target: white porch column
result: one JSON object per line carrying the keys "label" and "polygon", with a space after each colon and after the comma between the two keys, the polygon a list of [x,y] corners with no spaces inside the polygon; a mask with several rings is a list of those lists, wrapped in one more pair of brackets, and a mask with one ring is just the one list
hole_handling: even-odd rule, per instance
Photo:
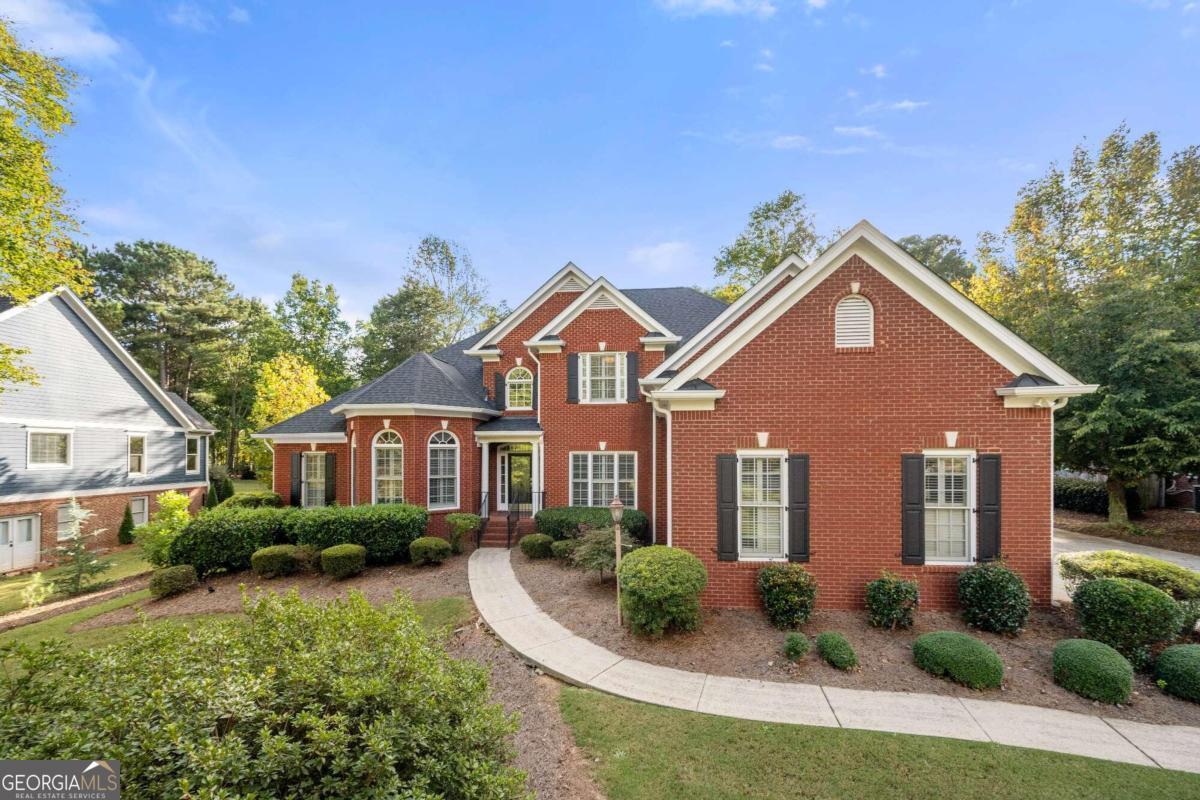
{"label": "white porch column", "polygon": [[485,517],[490,513],[490,508],[492,504],[492,499],[488,493],[489,461],[489,444],[486,440],[480,443],[481,451],[481,496],[484,500],[482,508],[482,513]]}

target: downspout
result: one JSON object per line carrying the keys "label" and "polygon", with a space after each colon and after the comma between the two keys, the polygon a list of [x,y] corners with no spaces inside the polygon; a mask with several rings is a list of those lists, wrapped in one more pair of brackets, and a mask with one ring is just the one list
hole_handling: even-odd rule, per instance
{"label": "downspout", "polygon": [[667,529],[667,547],[673,546],[673,526],[672,469],[672,434],[671,413],[669,409],[660,407],[658,400],[652,400],[652,406],[656,414],[662,414],[666,421],[666,507]]}

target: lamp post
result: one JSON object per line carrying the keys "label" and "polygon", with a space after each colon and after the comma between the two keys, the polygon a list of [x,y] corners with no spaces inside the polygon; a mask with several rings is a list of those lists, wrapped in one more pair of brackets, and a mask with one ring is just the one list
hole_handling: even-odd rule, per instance
{"label": "lamp post", "polygon": [[622,519],[624,506],[619,497],[615,495],[609,506],[611,517],[614,524],[615,548],[615,561],[614,574],[617,586],[617,615],[618,625],[622,624],[620,604],[620,594],[619,571],[621,560],[621,529],[620,524]]}

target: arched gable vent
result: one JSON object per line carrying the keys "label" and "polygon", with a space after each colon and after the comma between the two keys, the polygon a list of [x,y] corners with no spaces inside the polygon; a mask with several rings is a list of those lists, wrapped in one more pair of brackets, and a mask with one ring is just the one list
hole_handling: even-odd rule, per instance
{"label": "arched gable vent", "polygon": [[835,347],[843,348],[871,347],[874,343],[874,314],[873,307],[869,300],[861,295],[848,295],[837,304],[835,316]]}

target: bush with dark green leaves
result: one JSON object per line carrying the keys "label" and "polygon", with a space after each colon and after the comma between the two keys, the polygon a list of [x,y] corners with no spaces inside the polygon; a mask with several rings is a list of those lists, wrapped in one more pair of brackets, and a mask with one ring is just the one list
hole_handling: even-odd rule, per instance
{"label": "bush with dark green leaves", "polygon": [[200,577],[222,571],[240,571],[249,568],[252,554],[259,549],[276,544],[294,543],[294,521],[305,512],[296,509],[263,507],[259,508],[217,508],[200,515],[189,522],[187,526],[168,546],[168,560],[170,564],[192,564]]}
{"label": "bush with dark green leaves", "polygon": [[205,493],[203,501],[202,508],[206,510],[214,508],[218,506],[220,501],[219,502],[218,494],[215,483],[210,483],[208,488]]}
{"label": "bush with dark green leaves", "polygon": [[1015,634],[1024,629],[1030,612],[1031,598],[1024,579],[1001,562],[989,562],[974,565],[959,573],[957,580],[957,591],[963,619],[969,626],[994,633]]}
{"label": "bush with dark green leaves", "polygon": [[149,590],[154,598],[164,598],[185,592],[198,585],[197,571],[190,565],[179,565],[157,569],[151,575],[149,582]]}
{"label": "bush with dark green leaves", "polygon": [[1168,693],[1190,701],[1200,703],[1200,644],[1180,644],[1166,648],[1158,657],[1155,670],[1155,677],[1161,687]]}
{"label": "bush with dark green leaves", "polygon": [[871,626],[892,629],[912,627],[916,610],[919,604],[919,582],[885,572],[881,577],[868,583],[866,587],[866,605]]}
{"label": "bush with dark green leaves", "polygon": [[461,554],[463,550],[462,541],[464,537],[474,534],[482,526],[483,520],[479,515],[468,513],[454,513],[447,515],[446,520],[449,536],[449,543],[453,554]]}
{"label": "bush with dark green leaves", "polygon": [[549,558],[553,556],[552,544],[554,540],[549,536],[544,534],[534,533],[523,536],[519,542],[519,546],[522,552],[527,558],[534,559],[542,559]]}
{"label": "bush with dark green leaves", "polygon": [[427,536],[414,540],[410,545],[410,556],[412,563],[416,565],[435,564],[440,564],[452,555],[452,549],[450,543],[441,537]]}
{"label": "bush with dark green leaves", "polygon": [[[607,507],[593,507],[570,506],[546,508],[540,511],[534,517],[537,532],[548,535],[557,540],[579,536],[581,525],[591,529],[612,527],[611,513]],[[636,509],[626,507],[623,512],[622,527],[623,531],[639,542],[645,543],[649,541],[649,520],[645,513]]]}
{"label": "bush with dark green leaves", "polygon": [[134,540],[134,536],[135,526],[130,505],[126,504],[123,515],[122,521],[118,531],[118,543],[124,545],[132,544]]}
{"label": "bush with dark green leaves", "polygon": [[830,631],[819,634],[815,640],[816,649],[821,658],[835,668],[843,670],[852,670],[858,667],[859,663],[855,652],[846,637],[842,633]]}
{"label": "bush with dark green leaves", "polygon": [[786,635],[783,649],[783,653],[788,660],[794,663],[799,661],[806,655],[810,648],[810,641],[807,636],[801,633],[792,632]]}
{"label": "bush with dark green leaves", "polygon": [[295,527],[296,543],[310,544],[321,549],[344,543],[360,544],[366,548],[368,563],[383,564],[409,560],[411,542],[425,535],[429,513],[423,508],[405,504],[381,504],[353,506],[331,506],[304,510],[297,517]]}
{"label": "bush with dark green leaves", "polygon": [[774,626],[785,629],[798,627],[806,623],[814,610],[817,591],[817,580],[799,564],[790,563],[764,565],[758,572],[757,583],[766,615]]}
{"label": "bush with dark green leaves", "polygon": [[347,543],[329,547],[321,551],[320,556],[321,572],[335,579],[344,579],[361,573],[366,568],[367,554],[366,549],[361,545]]}
{"label": "bush with dark green leaves", "polygon": [[1052,658],[1054,679],[1056,683],[1069,691],[1089,699],[1111,704],[1127,703],[1132,691],[1133,667],[1127,659],[1114,649],[1101,642],[1085,639],[1067,639],[1059,642],[1055,647]]}
{"label": "bush with dark green leaves", "polygon": [[230,495],[221,501],[219,507],[227,508],[283,507],[283,501],[280,495],[272,491],[257,491]]}
{"label": "bush with dark green leaves", "polygon": [[693,631],[701,626],[700,595],[707,584],[707,572],[702,562],[693,554],[683,549],[654,545],[636,549],[623,557],[617,575],[620,588],[620,605],[623,617],[634,633],[658,637],[668,631]]}
{"label": "bush with dark green leaves", "polygon": [[218,492],[217,499],[219,503],[233,496],[235,492],[235,488],[232,479],[227,476],[216,479],[214,482]]}
{"label": "bush with dark green leaves", "polygon": [[1200,573],[1169,562],[1138,554],[1119,550],[1106,550],[1063,555],[1059,560],[1059,570],[1069,591],[1074,592],[1083,582],[1100,578],[1128,578],[1141,581],[1169,593],[1176,601],[1200,599]]}
{"label": "bush with dark green leaves", "polygon": [[356,591],[343,598],[309,604],[293,593],[245,601],[246,617],[187,625],[174,622],[141,623],[108,647],[72,650],[60,642],[0,645],[0,660],[15,667],[0,676],[0,736],[7,759],[93,759],[98,752],[121,763],[123,797],[133,800],[168,798],[298,797],[309,798],[387,797],[510,800],[527,797],[524,775],[511,766],[515,721],[490,699],[487,668],[451,658],[434,635],[425,631],[410,601],[400,599],[377,608]]}
{"label": "bush with dark green leaves", "polygon": [[556,540],[552,542],[551,547],[552,554],[554,558],[564,560],[570,560],[582,541],[578,538],[567,538],[569,539]]}
{"label": "bush with dark green leaves", "polygon": [[302,570],[307,564],[309,560],[307,555],[303,548],[289,544],[282,544],[265,547],[255,551],[251,556],[251,567],[255,574],[261,577],[268,578],[290,575]]}
{"label": "bush with dark green leaves", "polygon": [[980,690],[1000,687],[1004,677],[1004,665],[998,654],[985,643],[966,634],[952,631],[939,631],[920,635],[913,644],[913,656],[917,666],[933,675],[947,677],[970,688]]}
{"label": "bush with dark green leaves", "polygon": [[[1070,477],[1054,477],[1054,507],[1067,510],[1107,516],[1109,503],[1107,487],[1104,482]],[[1128,487],[1125,491],[1126,506],[1130,516],[1141,516],[1145,510],[1140,495],[1135,487]]]}
{"label": "bush with dark green leaves", "polygon": [[1153,648],[1176,637],[1180,632],[1182,615],[1175,601],[1163,591],[1140,581],[1123,578],[1101,578],[1084,582],[1075,590],[1072,599],[1077,619],[1087,638],[1095,639],[1111,646],[1131,661],[1136,668],[1143,669],[1151,664]]}

